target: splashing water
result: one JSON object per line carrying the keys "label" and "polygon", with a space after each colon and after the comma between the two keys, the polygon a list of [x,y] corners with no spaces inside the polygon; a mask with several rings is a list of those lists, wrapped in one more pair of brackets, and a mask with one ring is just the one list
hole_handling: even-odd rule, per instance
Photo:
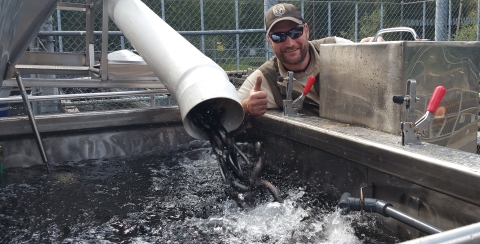
{"label": "splashing water", "polygon": [[[269,243],[393,243],[398,239],[381,233],[376,223],[376,218],[357,215],[341,216],[335,207],[337,199],[301,182],[298,178],[275,169],[266,169],[263,173],[284,192],[284,203],[272,202],[273,198],[265,188],[259,189],[255,202],[242,209],[225,193],[215,156],[211,155],[209,142],[193,141],[184,145],[179,145],[176,151],[145,154],[132,157],[86,160],[78,162],[65,162],[60,165],[51,165],[52,172],[47,176],[42,165],[26,168],[10,168],[5,170],[6,180],[0,188],[0,243],[48,243],[53,242],[74,243]],[[246,153],[253,154],[251,145],[243,145]]]}
{"label": "splashing water", "polygon": [[204,231],[213,230],[224,237],[225,243],[237,244],[250,243],[337,243],[341,244],[354,243],[363,243],[355,236],[355,232],[351,224],[351,219],[340,215],[338,211],[323,214],[319,216],[311,216],[311,209],[298,206],[297,202],[306,192],[299,190],[289,192],[289,197],[281,204],[277,202],[273,202],[263,203],[250,210],[244,211],[239,209],[233,204],[227,204],[222,217],[212,217],[206,220],[194,218],[188,220],[189,224],[197,226]]}
{"label": "splashing water", "polygon": [[[250,197],[255,188],[262,186],[268,189],[276,201],[281,203],[283,201],[277,188],[267,180],[260,177],[260,174],[263,167],[263,162],[262,158],[259,159],[249,179],[244,174],[238,157],[242,158],[245,163],[250,164],[250,160],[245,155],[237,146],[235,140],[235,134],[245,130],[242,126],[235,131],[229,133],[224,127],[222,122],[225,111],[224,107],[218,111],[208,104],[203,103],[195,107],[190,113],[194,125],[205,133],[208,137],[212,148],[212,152],[217,158],[220,172],[225,184],[228,188],[232,197],[237,197],[239,193],[244,193]],[[240,202],[244,199],[236,199]]]}

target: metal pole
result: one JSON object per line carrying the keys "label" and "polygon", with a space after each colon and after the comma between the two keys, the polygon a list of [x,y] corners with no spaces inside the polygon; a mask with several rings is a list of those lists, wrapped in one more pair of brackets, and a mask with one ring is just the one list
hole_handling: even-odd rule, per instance
{"label": "metal pole", "polygon": [[[28,101],[40,101],[63,100],[86,99],[104,98],[119,97],[131,96],[168,94],[168,90],[164,89],[156,89],[152,90],[130,91],[116,92],[112,92],[90,93],[72,94],[60,95],[36,96],[32,96],[28,97]],[[17,96],[12,96],[5,98],[0,98],[0,103],[21,103],[22,99]]]}
{"label": "metal pole", "polygon": [[452,31],[451,33],[452,21],[452,4],[451,0],[449,0],[449,4],[448,7],[449,5],[448,14],[448,41],[451,41],[451,37]]}
{"label": "metal pole", "polygon": [[391,217],[400,221],[408,225],[425,233],[430,234],[440,233],[443,231],[442,230],[423,222],[408,215],[400,211],[395,209],[392,207],[387,206],[384,211],[386,215],[387,216]]}
{"label": "metal pole", "polygon": [[331,3],[329,0],[328,5],[328,36],[331,36]]}
{"label": "metal pole", "polygon": [[446,0],[436,0],[436,4],[435,25],[435,41],[445,41],[446,39],[447,33],[448,5],[448,1]]}
{"label": "metal pole", "polygon": [[455,35],[455,36],[457,40],[458,34],[459,36],[459,31],[461,22],[461,18],[462,10],[463,0],[460,0],[459,10],[458,14],[457,23]]}
{"label": "metal pole", "polygon": [[478,1],[477,10],[477,41],[480,41],[480,1]]}
{"label": "metal pole", "polygon": [[156,107],[156,100],[154,95],[151,95],[150,98],[150,106],[153,107],[151,108]]}
{"label": "metal pole", "polygon": [[[51,114],[58,113],[58,102],[56,101],[50,106],[44,106],[40,103],[33,103],[32,106],[34,110],[34,114]],[[53,36],[47,36],[38,41],[43,47],[45,52],[54,53],[54,40]],[[34,91],[35,95],[57,95],[59,91],[55,88],[37,87],[32,87],[32,91]],[[40,30],[53,31],[53,18],[51,15],[42,26]],[[41,74],[36,77],[47,79],[55,79],[56,77],[55,75]]]}
{"label": "metal pole", "polygon": [[[265,61],[269,60],[274,54],[273,55],[273,51],[270,46],[268,42],[267,38],[265,38],[265,51],[266,49],[265,56]],[[277,0],[264,0],[264,15],[263,19],[265,19],[266,12],[274,5],[277,4]],[[264,25],[264,29],[266,30],[265,26],[265,22]],[[268,34],[267,32],[266,34]]]}
{"label": "metal pole", "polygon": [[301,15],[304,19],[305,18],[304,11],[305,6],[304,5],[304,1],[302,1],[301,4]]}
{"label": "metal pole", "polygon": [[[57,12],[57,29],[58,31],[62,31],[61,16],[61,10],[57,9],[56,14]],[[58,48],[59,52],[63,52],[63,38],[64,37],[60,36],[58,38]]]}
{"label": "metal pole", "polygon": [[355,2],[355,34],[354,41],[357,42],[358,40],[358,2]]}
{"label": "metal pole", "polygon": [[[254,29],[232,30],[219,30],[197,31],[177,31],[177,33],[184,36],[197,35],[223,35],[242,34],[246,34],[265,33],[265,29],[264,28],[260,29]],[[83,31],[40,31],[36,36],[85,36],[87,32]],[[124,36],[124,34],[120,31],[108,31],[108,36]],[[94,31],[93,34],[95,36],[101,36],[103,31]]]}
{"label": "metal pole", "polygon": [[[400,25],[403,26],[404,26],[404,1],[402,0],[401,3],[401,21]],[[399,40],[403,40],[403,32],[399,32]]]}
{"label": "metal pole", "polygon": [[[102,43],[101,60],[101,64],[100,68],[101,72],[101,80],[103,81],[108,80],[108,28],[109,30],[108,23],[109,18],[108,11],[108,1],[104,1],[103,4],[102,26]],[[95,50],[91,50],[92,52]]]}
{"label": "metal pole", "polygon": [[382,1],[381,5],[380,18],[380,29],[383,29],[383,24],[384,8],[384,4]]}
{"label": "metal pole", "polygon": [[[204,31],[204,13],[203,4],[203,0],[200,0],[200,13],[201,21],[200,19],[201,27],[201,31]],[[205,37],[203,34],[201,37],[201,51],[204,55],[205,53]]]}
{"label": "metal pole", "polygon": [[16,70],[15,74],[18,86],[20,90],[24,105],[32,128],[34,133],[35,133],[35,137],[37,144],[39,150],[43,161],[46,167],[47,171],[47,173],[50,173],[50,171],[47,157],[44,149],[38,129],[36,125],[35,118],[33,114],[31,105],[29,100],[24,86],[22,82],[20,73]]}
{"label": "metal pole", "polygon": [[424,0],[423,5],[423,17],[422,24],[423,28],[422,35],[422,39],[425,39],[425,34],[426,18],[426,3]]}
{"label": "metal pole", "polygon": [[[240,70],[240,47],[239,34],[236,34],[236,64],[237,70]],[[236,30],[239,30],[239,9],[238,0],[235,0],[235,8],[236,20],[235,18],[236,24]]]}
{"label": "metal pole", "polygon": [[[87,8],[86,15],[86,30],[85,34],[86,38],[86,51],[85,49],[86,55],[86,60],[87,66],[92,67],[93,67],[94,54],[92,49],[91,46],[94,45],[94,18],[95,20],[94,13],[94,9],[90,8]],[[93,0],[87,0],[87,4],[91,4]],[[105,2],[104,5],[106,4]]]}
{"label": "metal pole", "polygon": [[162,19],[165,20],[165,0],[161,0],[161,9]]}

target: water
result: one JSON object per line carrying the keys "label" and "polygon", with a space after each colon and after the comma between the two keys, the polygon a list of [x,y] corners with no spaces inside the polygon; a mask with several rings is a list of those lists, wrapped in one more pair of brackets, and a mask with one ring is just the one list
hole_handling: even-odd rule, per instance
{"label": "water", "polygon": [[[282,204],[274,202],[270,193],[264,188],[256,189],[254,197],[238,204],[225,191],[215,158],[210,153],[210,143],[202,141],[194,141],[188,144],[178,146],[177,150],[131,157],[88,160],[77,162],[65,162],[60,165],[52,165],[50,174],[46,175],[44,165],[27,168],[10,168],[5,170],[5,178],[0,188],[0,243],[237,243],[395,243],[400,240],[382,232],[378,218],[374,215],[353,214],[348,216],[341,216],[335,206],[338,198],[327,195],[300,181],[294,173],[287,170],[264,168],[261,175],[278,187],[284,199]],[[252,146],[243,143],[242,150],[254,159]],[[251,166],[246,165],[245,170],[251,170]]]}

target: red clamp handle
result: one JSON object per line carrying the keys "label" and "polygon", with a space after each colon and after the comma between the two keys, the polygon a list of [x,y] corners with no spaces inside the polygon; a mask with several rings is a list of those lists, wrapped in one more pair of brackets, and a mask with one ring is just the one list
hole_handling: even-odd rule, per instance
{"label": "red clamp handle", "polygon": [[306,85],[303,91],[303,94],[307,95],[309,92],[313,84],[315,83],[316,79],[314,76],[310,76],[307,81]]}
{"label": "red clamp handle", "polygon": [[430,113],[435,113],[435,112],[443,97],[446,92],[446,91],[445,87],[441,86],[437,86],[435,89],[427,107],[427,111],[432,112]]}

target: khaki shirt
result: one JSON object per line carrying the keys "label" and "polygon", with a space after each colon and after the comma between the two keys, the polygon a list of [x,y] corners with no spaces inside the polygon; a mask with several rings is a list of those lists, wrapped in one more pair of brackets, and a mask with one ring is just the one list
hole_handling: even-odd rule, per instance
{"label": "khaki shirt", "polygon": [[[245,100],[249,97],[250,93],[254,86],[256,81],[256,77],[261,76],[262,80],[261,90],[267,92],[268,104],[268,108],[278,108],[277,104],[276,104],[270,87],[264,76],[261,71],[257,69],[250,75],[247,78],[239,89],[238,94],[241,101]],[[316,76],[320,71],[320,57],[319,53],[314,50],[316,50],[313,44],[309,43],[310,47],[309,49],[312,56],[310,63],[305,72],[294,73],[294,78],[293,89],[302,93],[309,76]],[[312,85],[312,87],[306,97],[313,99],[318,105],[319,101],[319,96]],[[278,65],[280,75],[284,77],[288,77],[287,71],[285,69],[283,65],[279,62]],[[336,43],[353,43],[348,40],[343,38],[335,37]],[[282,82],[276,82],[280,85],[286,87],[287,81]]]}

